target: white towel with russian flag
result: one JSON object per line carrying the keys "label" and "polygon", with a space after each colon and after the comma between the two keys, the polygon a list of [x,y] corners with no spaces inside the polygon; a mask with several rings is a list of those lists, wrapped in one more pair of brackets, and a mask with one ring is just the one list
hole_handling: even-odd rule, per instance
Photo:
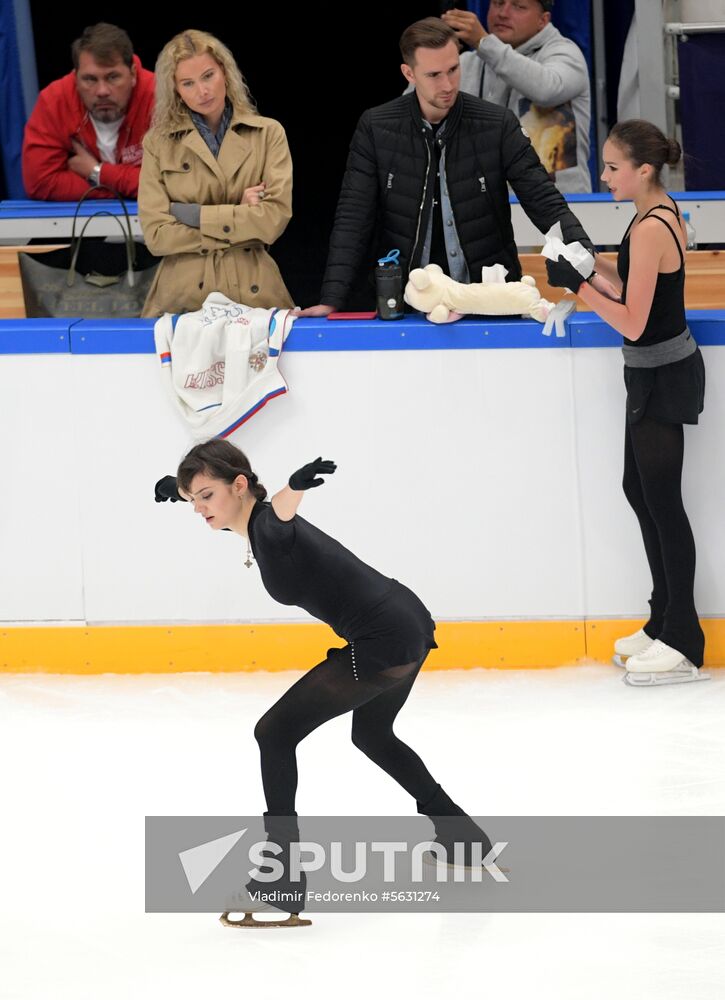
{"label": "white towel with russian flag", "polygon": [[193,436],[199,439],[229,436],[269,401],[287,392],[287,384],[278,368],[278,359],[295,318],[292,310],[255,308],[232,301],[222,294],[215,291],[207,297],[200,310],[180,315],[166,313],[156,321],[154,329],[155,343],[164,381],[175,405],[191,429]]}

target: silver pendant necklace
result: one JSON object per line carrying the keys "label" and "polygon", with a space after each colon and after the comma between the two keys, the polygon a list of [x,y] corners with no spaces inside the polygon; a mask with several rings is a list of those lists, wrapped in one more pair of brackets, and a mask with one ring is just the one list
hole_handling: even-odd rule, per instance
{"label": "silver pendant necklace", "polygon": [[253,563],[253,557],[249,538],[247,538],[247,552],[246,559],[244,564],[248,569],[252,567]]}

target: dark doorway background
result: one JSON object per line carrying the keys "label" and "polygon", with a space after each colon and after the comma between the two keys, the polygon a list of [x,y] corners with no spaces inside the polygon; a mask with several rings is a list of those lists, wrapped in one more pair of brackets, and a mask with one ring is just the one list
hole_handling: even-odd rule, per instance
{"label": "dark doorway background", "polygon": [[317,303],[329,235],[350,138],[362,110],[398,96],[404,89],[397,43],[402,30],[416,19],[441,13],[440,0],[389,0],[356,4],[326,3],[287,5],[248,3],[210,5],[208,13],[200,13],[204,5],[180,3],[165,5],[131,2],[120,5],[83,2],[53,6],[37,1],[31,3],[40,88],[71,70],[70,45],[86,26],[105,19],[126,29],[144,66],[153,69],[158,52],[174,34],[191,27],[209,31],[228,45],[246,77],[261,114],[280,120],[287,132],[294,163],[294,212],[292,221],[273,251],[295,301],[302,306]]}

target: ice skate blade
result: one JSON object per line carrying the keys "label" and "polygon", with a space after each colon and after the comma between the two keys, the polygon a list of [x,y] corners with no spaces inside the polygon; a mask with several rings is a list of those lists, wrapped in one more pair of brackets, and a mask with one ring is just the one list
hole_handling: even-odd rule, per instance
{"label": "ice skate blade", "polygon": [[239,920],[231,919],[230,913],[235,911],[226,911],[221,915],[219,919],[223,926],[237,928],[245,927],[268,928],[308,926],[312,924],[311,920],[300,918],[298,914],[292,914],[286,919],[256,920],[252,912],[246,912],[243,919]]}
{"label": "ice skate blade", "polygon": [[670,671],[656,672],[637,672],[627,671],[623,677],[623,681],[630,686],[639,687],[660,686],[709,680],[711,675],[691,665],[686,667],[680,667]]}

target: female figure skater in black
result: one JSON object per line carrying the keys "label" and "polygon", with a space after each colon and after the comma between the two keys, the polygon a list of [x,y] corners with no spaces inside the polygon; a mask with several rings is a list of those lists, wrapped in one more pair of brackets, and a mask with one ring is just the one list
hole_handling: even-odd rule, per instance
{"label": "female figure skater in black", "polygon": [[[328,651],[326,658],[297,681],[257,723],[254,735],[260,747],[262,778],[267,807],[264,817],[268,839],[284,848],[280,858],[285,864],[290,844],[299,838],[295,800],[298,779],[295,746],[324,722],[352,710],[352,743],[416,798],[418,813],[432,817],[438,841],[452,852],[452,841],[479,842],[484,858],[492,847],[486,835],[448,796],[415,753],[393,733],[393,722],[408,696],[429,650],[435,648],[433,619],[415,594],[395,580],[385,577],[296,513],[306,490],[320,486],[337,466],[320,458],[294,473],[286,486],[266,502],[267,493],[242,452],[226,440],[214,439],[193,448],[179,465],[177,483],[171,476],[157,484],[156,499],[188,499],[213,530],[227,529],[247,538],[267,592],[282,604],[299,606],[331,626],[348,644]],[[297,915],[304,906],[304,882],[282,887],[292,905],[276,904],[293,915],[283,925],[300,924]],[[226,924],[249,926],[258,923],[249,914],[257,908],[246,897],[231,909],[246,912],[243,922],[222,918]],[[246,886],[248,891],[280,890],[280,882]]]}
{"label": "female figure skater in black", "polygon": [[615,642],[615,661],[626,667],[625,681],[636,686],[703,679],[704,636],[694,604],[695,544],[682,499],[681,488],[685,424],[696,424],[703,408],[705,377],[703,358],[687,326],[684,303],[686,228],[678,207],[663,188],[659,175],[664,164],[675,165],[681,156],[680,146],[647,121],[631,120],[616,124],[603,147],[604,170],[602,174],[616,201],[633,199],[637,212],[622,240],[616,265],[597,254],[595,265],[598,272],[586,282],[564,258],[546,264],[551,285],[569,288],[624,336],[624,376],[627,393],[623,490],[638,519],[653,580],[649,619],[640,630]]}

